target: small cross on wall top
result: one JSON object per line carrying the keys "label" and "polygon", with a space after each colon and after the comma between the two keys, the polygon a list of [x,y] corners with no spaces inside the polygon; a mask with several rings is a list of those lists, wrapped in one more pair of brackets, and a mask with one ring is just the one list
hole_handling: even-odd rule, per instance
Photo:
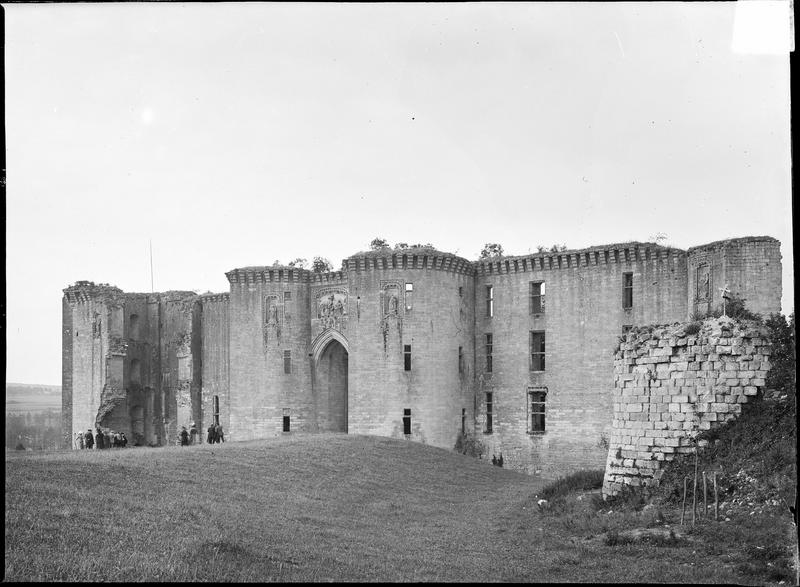
{"label": "small cross on wall top", "polygon": [[726,300],[730,298],[730,291],[727,284],[723,288],[719,288],[721,292],[723,301],[723,315],[726,316]]}

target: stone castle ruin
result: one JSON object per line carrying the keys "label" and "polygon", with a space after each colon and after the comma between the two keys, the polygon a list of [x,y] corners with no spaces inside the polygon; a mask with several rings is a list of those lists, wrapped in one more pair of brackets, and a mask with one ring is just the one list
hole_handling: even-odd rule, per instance
{"label": "stone castle ruin", "polygon": [[[229,440],[249,440],[296,432],[338,432],[403,438],[451,449],[460,433],[476,435],[489,455],[502,453],[507,467],[555,476],[579,468],[599,468],[620,449],[621,467],[637,469],[641,443],[631,441],[615,419],[622,406],[620,381],[632,381],[638,397],[645,357],[618,350],[622,333],[639,333],[642,325],[676,323],[720,305],[722,287],[745,300],[750,311],[764,314],[781,311],[781,244],[772,237],[745,237],[716,242],[684,250],[639,242],[472,261],[428,247],[360,252],[344,260],[341,270],[322,273],[281,265],[237,268],[225,273],[231,286],[228,292],[198,295],[192,292],[127,293],[108,285],[80,281],[63,291],[63,409],[65,446],[71,446],[71,435],[96,425],[123,432],[137,445],[175,444],[181,426],[221,423]],[[709,344],[696,337],[684,347],[700,357]],[[703,358],[698,372],[676,359],[675,373],[703,372]],[[662,382],[681,378],[663,379],[666,361],[649,370]],[[683,402],[671,397],[665,413],[673,414]],[[730,387],[757,388],[759,377],[749,376],[748,383]]]}
{"label": "stone castle ruin", "polygon": [[614,364],[614,416],[603,490],[604,495],[616,495],[624,485],[637,486],[655,485],[663,473],[662,466],[679,454],[694,453],[696,439],[699,447],[707,443],[696,438],[698,434],[738,416],[744,404],[764,389],[772,352],[766,328],[758,323],[736,322],[725,316],[705,321],[697,333],[690,332],[686,323],[668,327],[640,327],[627,332],[616,353]]}

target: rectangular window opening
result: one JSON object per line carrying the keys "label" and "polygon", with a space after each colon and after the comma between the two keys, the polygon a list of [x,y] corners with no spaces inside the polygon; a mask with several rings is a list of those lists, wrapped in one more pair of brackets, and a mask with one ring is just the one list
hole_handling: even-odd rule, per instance
{"label": "rectangular window opening", "polygon": [[411,409],[404,409],[403,422],[404,435],[411,435]]}
{"label": "rectangular window opening", "polygon": [[545,331],[531,331],[530,335],[531,371],[545,371]]}
{"label": "rectangular window opening", "polygon": [[486,366],[485,370],[487,373],[491,373],[493,369],[493,362],[492,358],[493,350],[493,335],[489,333],[485,334]]}
{"label": "rectangular window opening", "polygon": [[291,374],[291,350],[284,350],[283,361],[284,359],[284,374]]}
{"label": "rectangular window opening", "polygon": [[404,345],[404,371],[411,371],[411,345]]}
{"label": "rectangular window opening", "polygon": [[485,431],[487,434],[492,433],[493,429],[493,392],[487,392],[485,401],[486,403],[486,427]]}
{"label": "rectangular window opening", "polygon": [[462,434],[465,434],[466,430],[466,409],[462,407],[461,414],[461,430]]}
{"label": "rectangular window opening", "polygon": [[486,316],[490,318],[493,317],[493,285],[486,285]]}
{"label": "rectangular window opening", "polygon": [[530,427],[530,432],[545,432],[545,402],[547,390],[543,388],[539,388],[529,391]]}
{"label": "rectangular window opening", "polygon": [[623,287],[622,304],[624,309],[629,309],[633,307],[633,273],[623,273]]}
{"label": "rectangular window opening", "polygon": [[284,294],[284,301],[291,301],[292,297],[291,296],[292,291],[285,291]]}
{"label": "rectangular window opening", "polygon": [[219,424],[219,395],[213,395],[212,409],[214,424]]}
{"label": "rectangular window opening", "polygon": [[458,373],[461,374],[464,372],[463,365],[463,347],[459,346],[458,349]]}
{"label": "rectangular window opening", "polygon": [[545,282],[530,282],[530,310],[531,314],[542,314],[545,310]]}
{"label": "rectangular window opening", "polygon": [[413,306],[413,283],[405,283],[405,307],[406,311],[411,311]]}

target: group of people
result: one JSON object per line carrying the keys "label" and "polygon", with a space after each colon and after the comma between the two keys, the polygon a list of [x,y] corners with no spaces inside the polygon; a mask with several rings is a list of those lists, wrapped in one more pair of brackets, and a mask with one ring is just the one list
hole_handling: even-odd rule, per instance
{"label": "group of people", "polygon": [[215,424],[212,423],[208,428],[207,443],[212,444],[214,443],[225,442],[223,428],[219,423]]}
{"label": "group of people", "polygon": [[493,454],[492,460],[492,464],[496,466],[503,467],[504,462],[502,453],[500,453],[499,459],[494,455]]}
{"label": "group of people", "polygon": [[[198,439],[199,434],[194,422],[192,421],[190,431],[183,425],[179,435],[179,442],[181,446],[186,446],[195,444],[203,441]],[[208,430],[207,442],[210,444],[224,442],[224,432],[221,425],[212,423],[209,427]]]}
{"label": "group of people", "polygon": [[99,426],[94,434],[90,428],[84,433],[79,432],[75,434],[75,445],[77,449],[93,449],[122,448],[127,445],[127,439],[124,432],[107,431],[105,434]]}

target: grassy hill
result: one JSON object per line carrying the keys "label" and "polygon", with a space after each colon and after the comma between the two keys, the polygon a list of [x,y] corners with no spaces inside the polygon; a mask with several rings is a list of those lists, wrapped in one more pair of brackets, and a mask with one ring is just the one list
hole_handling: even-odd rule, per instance
{"label": "grassy hill", "polygon": [[639,511],[609,513],[595,493],[578,491],[552,498],[553,508],[541,511],[535,502],[547,482],[446,450],[388,438],[328,434],[287,436],[271,440],[184,447],[6,454],[5,580],[134,581],[354,581],[700,582],[753,583],[752,576],[725,561],[743,546],[720,541],[714,553],[697,546],[700,537],[660,544],[613,542],[607,535],[646,516]]}

